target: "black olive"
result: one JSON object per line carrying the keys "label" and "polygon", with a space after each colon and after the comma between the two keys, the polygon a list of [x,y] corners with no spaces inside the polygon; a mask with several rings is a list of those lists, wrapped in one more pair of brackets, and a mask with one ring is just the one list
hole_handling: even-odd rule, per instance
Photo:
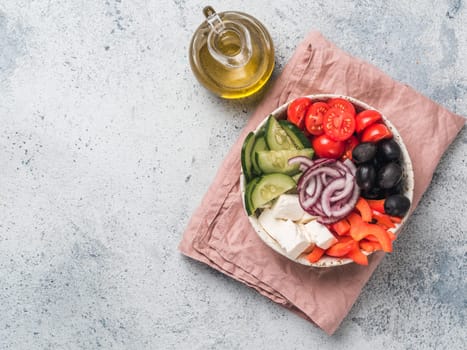
{"label": "black olive", "polygon": [[395,194],[402,194],[404,191],[403,181],[401,181],[393,187],[385,190],[386,196],[387,196]]}
{"label": "black olive", "polygon": [[384,192],[381,188],[377,187],[373,187],[368,190],[363,190],[361,191],[361,195],[363,198],[370,199],[382,199],[386,197]]}
{"label": "black olive", "polygon": [[388,162],[385,159],[385,158],[378,154],[378,151],[372,161],[372,162],[377,172]]}
{"label": "black olive", "polygon": [[385,213],[392,216],[396,216],[401,217],[405,215],[409,209],[411,204],[409,199],[403,195],[399,194],[388,196],[384,202],[384,207]]}
{"label": "black olive", "polygon": [[367,162],[373,159],[375,155],[377,150],[377,146],[375,144],[371,143],[361,143],[354,148],[352,152],[352,160],[357,164],[359,164]]}
{"label": "black olive", "polygon": [[378,176],[377,183],[381,188],[385,189],[389,189],[393,187],[399,183],[402,177],[402,170],[400,166],[395,162],[391,162],[383,166],[378,172]]}
{"label": "black olive", "polygon": [[376,178],[376,172],[372,164],[362,164],[357,168],[356,177],[356,181],[358,186],[363,190],[368,190],[374,187]]}
{"label": "black olive", "polygon": [[394,139],[384,139],[378,143],[378,154],[379,154],[387,160],[390,161],[394,161],[400,159],[401,155],[401,149],[400,147]]}

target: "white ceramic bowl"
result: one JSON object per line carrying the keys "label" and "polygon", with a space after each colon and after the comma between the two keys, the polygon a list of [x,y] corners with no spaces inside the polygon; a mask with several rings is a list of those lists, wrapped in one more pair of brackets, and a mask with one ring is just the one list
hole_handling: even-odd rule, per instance
{"label": "white ceramic bowl", "polygon": [[[248,217],[252,226],[264,243],[278,253],[297,263],[320,268],[325,267],[341,266],[353,262],[350,258],[336,258],[327,256],[323,256],[317,263],[310,263],[303,254],[296,259],[289,257],[282,248],[263,228],[259,222],[257,216],[253,215]],[[411,203],[413,199],[414,181],[414,177],[412,163],[409,154],[400,134],[391,122],[381,113],[385,124],[390,129],[393,134],[394,139],[400,146],[402,153],[402,157],[401,164],[403,172],[404,195],[409,198]],[[304,96],[310,98],[313,102],[322,101],[326,101],[332,98],[343,98],[351,102],[356,107],[357,113],[363,110],[371,109],[376,111],[376,109],[361,101],[351,97],[340,95],[324,94],[312,95]],[[270,113],[278,119],[286,119],[286,113],[288,105],[291,101],[279,107]],[[408,215],[405,215],[400,224],[396,224],[396,227],[390,230],[396,234],[401,230],[407,219]],[[244,204],[244,191],[246,186],[246,182],[243,174],[241,174],[240,181],[242,199]],[[255,132],[257,132],[266,121],[269,116],[268,114],[258,126]]]}

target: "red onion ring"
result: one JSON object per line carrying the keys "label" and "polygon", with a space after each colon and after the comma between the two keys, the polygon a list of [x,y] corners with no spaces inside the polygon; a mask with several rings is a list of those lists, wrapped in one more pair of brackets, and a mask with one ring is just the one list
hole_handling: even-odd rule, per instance
{"label": "red onion ring", "polygon": [[300,178],[297,185],[300,204],[305,211],[312,215],[318,216],[318,221],[327,224],[335,222],[346,216],[352,211],[355,206],[360,194],[359,188],[356,184],[355,178],[356,168],[352,161],[347,159],[343,162],[334,159],[322,158],[315,160],[311,160],[305,157],[295,157],[289,160],[290,164],[300,163],[300,169],[305,172]]}

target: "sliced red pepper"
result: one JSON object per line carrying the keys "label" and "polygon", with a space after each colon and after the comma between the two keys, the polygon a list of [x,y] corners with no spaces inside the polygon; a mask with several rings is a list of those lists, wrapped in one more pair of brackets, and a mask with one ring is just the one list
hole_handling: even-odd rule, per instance
{"label": "sliced red pepper", "polygon": [[350,224],[350,235],[353,237],[358,234],[359,229],[362,224],[364,223],[361,217],[361,216],[354,212],[353,212],[347,216],[347,219]]}
{"label": "sliced red pepper", "polygon": [[349,237],[346,237],[350,239],[348,240],[343,240],[336,243],[328,249],[326,250],[326,254],[333,257],[343,257],[349,253],[352,249],[355,242]]}
{"label": "sliced red pepper", "polygon": [[357,210],[360,212],[361,217],[364,222],[371,222],[372,220],[372,210],[369,205],[367,201],[364,198],[360,197],[357,202],[356,205]]}
{"label": "sliced red pepper", "polygon": [[364,238],[367,240],[373,242],[378,242],[378,238],[377,240],[376,236],[369,234],[371,235],[368,235]]}
{"label": "sliced red pepper", "polygon": [[394,233],[390,231],[386,231],[391,241],[395,241],[397,237]]}
{"label": "sliced red pepper", "polygon": [[350,225],[347,219],[343,219],[331,225],[331,229],[335,231],[339,236],[343,236],[349,234],[350,226]]}
{"label": "sliced red pepper", "polygon": [[385,199],[373,200],[367,199],[367,201],[369,205],[372,209],[377,211],[381,213],[385,213],[384,206]]}
{"label": "sliced red pepper", "polygon": [[[372,236],[376,237],[377,241],[381,244],[383,251],[388,252],[392,252],[392,243],[390,238],[385,229],[380,226],[376,224],[370,224],[362,221],[358,225],[358,219],[355,219],[354,215],[351,220],[350,214],[348,218],[351,224],[351,228],[350,232],[351,236],[355,241],[359,241],[368,236]],[[352,220],[356,220],[355,228],[352,224]]]}
{"label": "sliced red pepper", "polygon": [[401,223],[402,219],[402,218],[394,216],[389,216],[392,222],[393,221],[395,223]]}
{"label": "sliced red pepper", "polygon": [[319,261],[324,254],[325,250],[317,246],[315,246],[311,252],[306,256],[307,260],[311,262],[312,263]]}
{"label": "sliced red pepper", "polygon": [[352,249],[347,253],[346,257],[350,258],[351,259],[356,263],[360,265],[368,265],[368,259],[367,257],[360,249],[358,242],[353,241]]}
{"label": "sliced red pepper", "polygon": [[373,242],[365,239],[359,242],[359,244],[360,248],[370,253],[373,252],[380,250],[382,250],[382,249],[381,245],[377,242]]}
{"label": "sliced red pepper", "polygon": [[376,219],[377,223],[377,224],[385,226],[387,228],[394,228],[395,226],[388,215],[382,213],[376,210],[372,210],[373,218]]}

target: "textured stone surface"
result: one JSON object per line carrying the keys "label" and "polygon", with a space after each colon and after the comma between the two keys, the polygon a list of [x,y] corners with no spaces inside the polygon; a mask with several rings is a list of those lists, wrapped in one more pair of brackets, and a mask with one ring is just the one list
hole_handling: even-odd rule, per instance
{"label": "textured stone surface", "polygon": [[[384,259],[335,336],[329,337],[315,327],[248,288],[204,266],[181,256],[176,249],[185,225],[214,176],[219,165],[257,104],[257,98],[231,102],[220,100],[199,87],[190,70],[186,55],[191,35],[201,21],[204,2],[183,0],[164,2],[155,0],[55,1],[3,0],[0,4],[0,281],[0,349],[89,349],[100,348],[157,349],[199,348],[208,349],[262,348],[279,349],[462,349],[466,338],[466,235],[467,131],[465,127],[438,166],[432,184],[395,247],[396,253]],[[340,47],[368,61],[455,112],[467,116],[467,4],[460,0],[396,1],[244,1],[211,4],[218,10],[240,10],[256,16],[268,27],[276,45],[276,77],[299,42],[310,29],[319,29]]]}

